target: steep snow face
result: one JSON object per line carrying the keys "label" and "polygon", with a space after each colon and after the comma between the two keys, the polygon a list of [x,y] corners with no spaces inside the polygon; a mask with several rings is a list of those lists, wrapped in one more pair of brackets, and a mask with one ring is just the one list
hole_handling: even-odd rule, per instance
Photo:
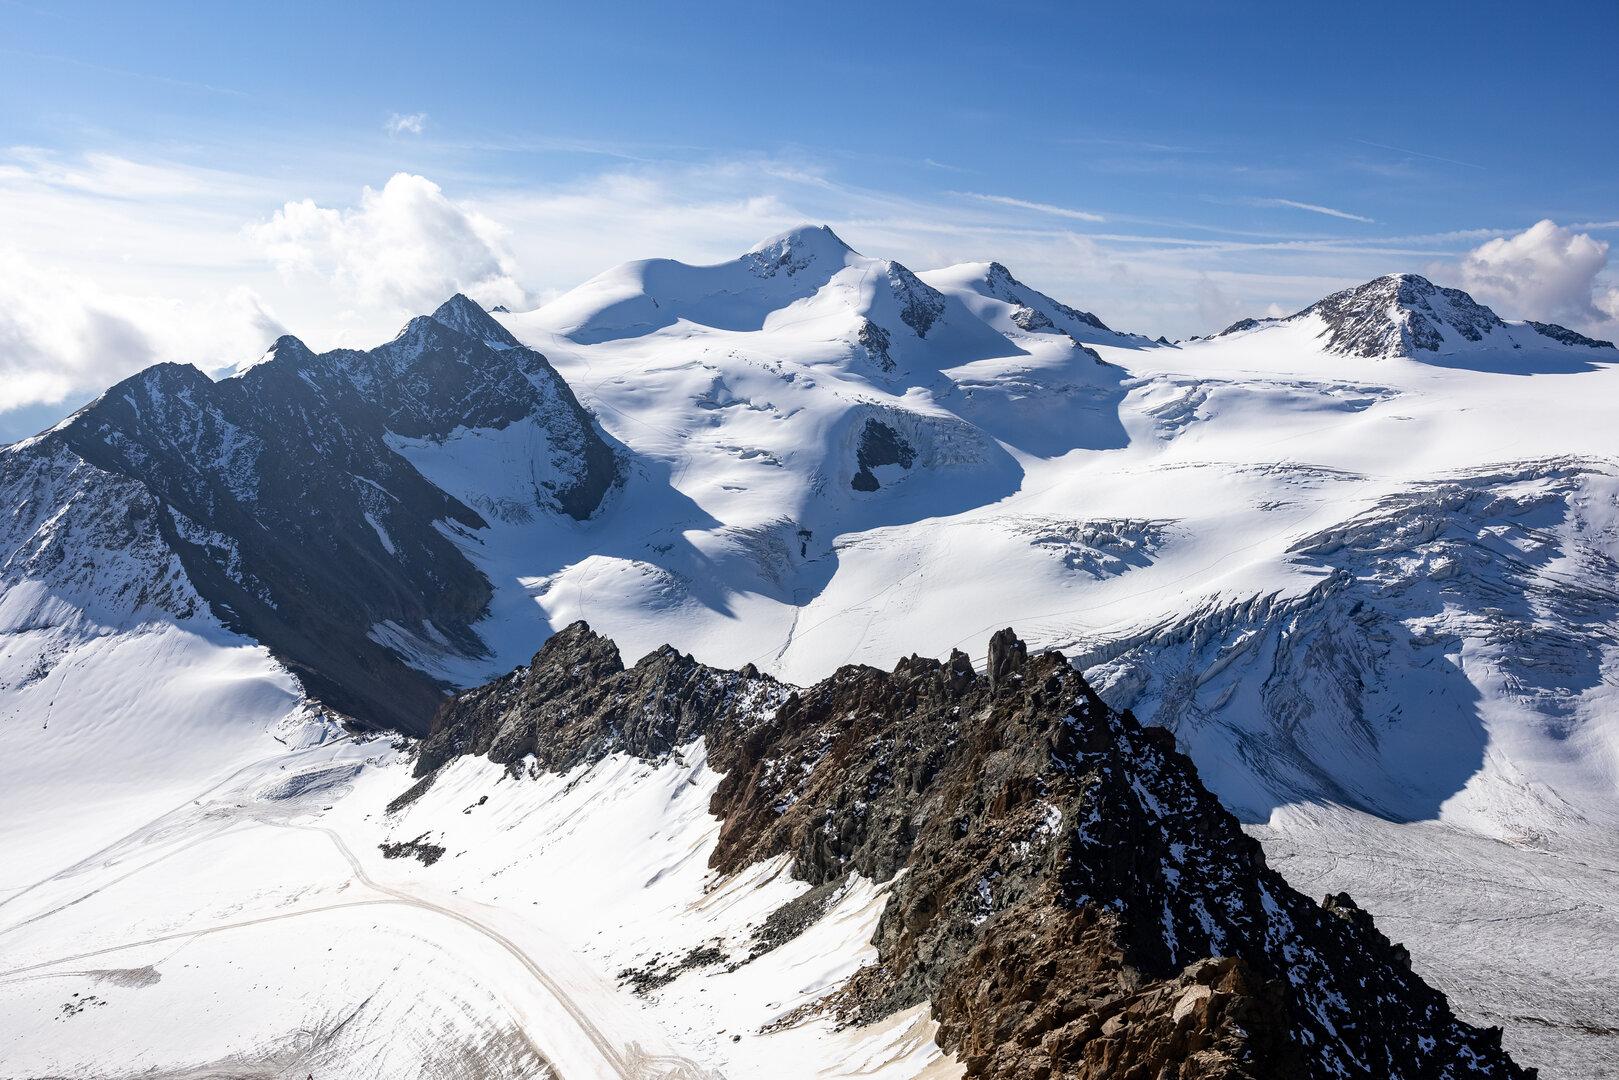
{"label": "steep snow face", "polygon": [[1232,605],[1213,604],[1127,638],[1110,640],[1084,661],[1118,702],[1171,729],[1205,761],[1244,761],[1244,767],[1207,770],[1227,805],[1258,822],[1288,802],[1338,803],[1396,821],[1446,819],[1505,842],[1543,844],[1545,821],[1582,829],[1611,827],[1613,778],[1619,775],[1619,735],[1613,690],[1602,675],[1619,664],[1618,588],[1619,471],[1612,465],[1555,460],[1472,471],[1405,490],[1291,545],[1295,559],[1323,570],[1319,585],[1298,596]]}
{"label": "steep snow face", "polygon": [[1022,283],[1002,263],[966,263],[927,272],[920,276],[939,291],[959,296],[978,317],[1005,331],[1066,334],[1080,342],[1122,345],[1132,343],[1149,344],[1142,336],[1115,332],[1093,314],[1067,305]]}
{"label": "steep snow face", "polygon": [[1441,287],[1416,274],[1393,274],[1338,292],[1287,319],[1242,320],[1222,332],[1222,336],[1269,328],[1280,323],[1306,321],[1327,351],[1348,356],[1383,358],[1520,350],[1546,351],[1552,345],[1581,350],[1613,350],[1613,343],[1598,341],[1553,324],[1533,322],[1508,323],[1460,290]]}
{"label": "steep snow face", "polygon": [[8,512],[0,521],[0,804],[6,875],[0,882],[0,904],[24,892],[29,883],[83,856],[198,789],[200,782],[274,750],[276,738],[304,738],[298,683],[260,645],[226,630],[211,613],[173,548],[174,535],[214,546],[245,580],[232,539],[208,533],[129,478],[92,466],[59,442],[0,450],[0,482]]}

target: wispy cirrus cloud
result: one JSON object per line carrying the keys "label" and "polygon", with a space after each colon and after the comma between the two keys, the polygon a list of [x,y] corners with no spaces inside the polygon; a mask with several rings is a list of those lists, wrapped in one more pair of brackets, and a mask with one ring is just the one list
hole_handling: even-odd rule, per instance
{"label": "wispy cirrus cloud", "polygon": [[1375,223],[1373,218],[1318,204],[1277,197],[1242,199],[1243,204],[1257,207],[1293,209],[1313,213],[1338,219],[1370,224]]}
{"label": "wispy cirrus cloud", "polygon": [[1361,139],[1354,139],[1353,141],[1365,146],[1414,157],[1477,170],[1486,170],[1486,166],[1479,164],[1407,148],[1400,147],[1384,143]]}
{"label": "wispy cirrus cloud", "polygon": [[1106,216],[1094,212],[1069,208],[1041,202],[1026,200],[1004,195],[962,191],[949,193],[961,197],[995,205],[1024,210],[1066,219],[1094,223],[1101,223],[1107,220]]}

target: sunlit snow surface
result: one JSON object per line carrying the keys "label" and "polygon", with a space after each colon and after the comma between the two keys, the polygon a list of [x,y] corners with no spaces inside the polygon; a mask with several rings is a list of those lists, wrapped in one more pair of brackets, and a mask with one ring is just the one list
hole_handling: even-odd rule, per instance
{"label": "sunlit snow surface", "polygon": [[[379,627],[374,636],[445,679],[468,685],[526,661],[549,631],[583,617],[633,659],[667,640],[715,665],[746,663],[805,684],[844,664],[982,648],[1000,626],[1077,657],[1105,696],[1173,729],[1211,787],[1253,828],[1282,872],[1307,893],[1349,890],[1470,1020],[1504,1025],[1508,1049],[1550,1078],[1619,1075],[1619,701],[1619,370],[1614,353],[1558,347],[1512,328],[1517,348],[1460,346],[1424,360],[1351,358],[1324,352],[1310,318],[1174,348],[1098,329],[983,263],[915,275],[809,230],[716,268],[657,261],[617,268],[536,312],[499,317],[520,339],[545,353],[622,449],[628,478],[589,523],[539,514],[523,503],[536,450],[526,424],[395,445],[431,480],[481,511],[490,527],[456,539],[497,587],[485,635],[495,659],[469,661],[411,627]],[[717,881],[705,869],[715,832],[701,744],[658,766],[611,758],[580,776],[509,779],[487,763],[458,761],[419,802],[390,817],[382,807],[409,784],[408,765],[386,741],[333,740],[270,658],[208,620],[121,609],[11,573],[2,602],[0,1076],[64,1075],[627,1076],[947,1076],[924,1011],[855,1033],[778,1020],[866,962],[881,886],[861,882],[805,937],[733,971],[694,970],[643,997],[621,985],[619,974],[715,941],[738,945],[771,909],[804,888],[776,864]],[[852,486],[868,421],[899,434],[914,460],[875,467],[877,491]],[[377,844],[421,839],[445,849],[437,863],[382,858]]]}

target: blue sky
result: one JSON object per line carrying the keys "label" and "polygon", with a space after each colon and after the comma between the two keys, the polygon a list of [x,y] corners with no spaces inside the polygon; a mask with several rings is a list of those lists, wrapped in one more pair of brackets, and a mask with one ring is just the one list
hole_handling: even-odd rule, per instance
{"label": "blue sky", "polygon": [[233,363],[285,328],[319,346],[375,340],[438,289],[466,286],[494,298],[534,304],[623,259],[655,255],[718,261],[799,220],[829,221],[858,249],[921,267],[996,257],[1031,283],[1127,328],[1179,336],[1211,331],[1241,315],[1302,306],[1335,287],[1393,270],[1415,270],[1477,290],[1509,316],[1551,318],[1611,334],[1619,308],[1605,246],[1619,233],[1619,4],[1278,4],[647,4],[379,5],[57,4],[0,2],[0,308],[33,313],[0,318],[0,438],[31,431],[143,360]]}

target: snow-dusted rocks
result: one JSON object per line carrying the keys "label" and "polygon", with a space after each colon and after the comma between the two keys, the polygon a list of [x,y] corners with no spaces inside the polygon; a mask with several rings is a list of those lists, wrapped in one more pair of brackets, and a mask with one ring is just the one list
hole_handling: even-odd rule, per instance
{"label": "snow-dusted rocks", "polygon": [[1612,350],[1613,343],[1598,341],[1557,325],[1537,322],[1507,323],[1462,290],[1441,287],[1416,274],[1391,274],[1331,295],[1287,319],[1244,319],[1227,328],[1220,336],[1250,332],[1285,323],[1307,322],[1327,351],[1341,355],[1372,358],[1420,358],[1425,355],[1562,346],[1577,350]]}

